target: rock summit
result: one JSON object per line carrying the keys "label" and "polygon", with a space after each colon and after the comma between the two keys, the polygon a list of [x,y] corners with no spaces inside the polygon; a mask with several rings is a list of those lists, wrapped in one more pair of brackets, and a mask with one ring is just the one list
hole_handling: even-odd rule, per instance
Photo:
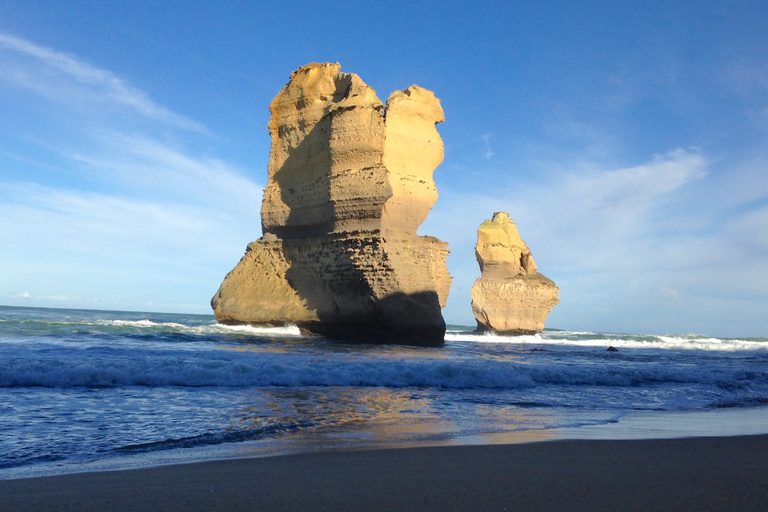
{"label": "rock summit", "polygon": [[491,331],[503,334],[529,334],[542,332],[547,315],[558,302],[558,289],[554,282],[538,272],[530,250],[520,236],[516,225],[506,212],[496,212],[491,220],[484,221],[478,229],[478,239],[476,247],[476,255],[481,271],[481,277],[476,280],[471,290],[472,308],[480,332]]}
{"label": "rock summit", "polygon": [[272,141],[261,213],[263,237],[248,245],[245,255],[225,279],[210,303],[219,322],[279,325],[292,323],[313,333],[352,341],[430,345],[443,344],[445,325],[441,311],[447,300],[451,277],[446,268],[447,244],[433,237],[417,237],[417,230],[438,198],[432,172],[443,160],[443,142],[434,126],[445,119],[440,103],[433,93],[415,85],[392,94],[385,104],[356,74],[340,72],[340,65],[311,63],[293,72],[289,81],[270,104],[271,117],[268,126]]}

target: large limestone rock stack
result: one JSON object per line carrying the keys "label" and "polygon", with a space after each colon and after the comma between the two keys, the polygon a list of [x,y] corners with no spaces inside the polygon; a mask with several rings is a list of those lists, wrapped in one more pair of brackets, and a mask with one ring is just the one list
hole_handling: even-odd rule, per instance
{"label": "large limestone rock stack", "polygon": [[481,271],[481,278],[477,279],[471,291],[472,307],[478,326],[478,331],[492,331],[504,334],[528,334],[542,332],[548,312],[559,302],[557,298],[559,289],[551,280],[539,273],[530,251],[520,236],[516,225],[505,212],[495,212],[491,221],[486,221],[479,227],[476,255]]}
{"label": "large limestone rock stack", "polygon": [[289,322],[319,334],[356,341],[436,345],[443,344],[445,325],[441,312],[446,302],[451,280],[446,267],[447,244],[432,237],[418,237],[417,230],[438,198],[432,172],[443,160],[443,143],[434,125],[444,120],[442,108],[434,94],[415,85],[391,95],[385,105],[356,74],[341,73],[339,64],[311,64],[298,69],[270,105],[269,131],[272,138],[268,175],[261,212],[263,237],[249,245],[243,258],[226,277],[211,303],[220,322],[281,325]]}

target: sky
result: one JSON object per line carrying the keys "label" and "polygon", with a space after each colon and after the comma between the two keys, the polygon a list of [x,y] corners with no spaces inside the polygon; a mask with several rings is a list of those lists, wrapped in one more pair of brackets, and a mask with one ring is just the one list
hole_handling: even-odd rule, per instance
{"label": "sky", "polygon": [[445,145],[445,160],[433,173],[440,197],[419,232],[449,242],[448,267],[454,279],[444,317],[449,324],[473,325],[469,291],[480,272],[474,254],[477,227],[497,210],[511,214],[542,272],[559,285],[561,302],[549,313],[547,327],[580,331],[695,334],[732,337],[768,336],[768,29],[768,4],[762,1],[403,2],[227,2],[173,1],[133,2],[0,0],[0,304],[8,305],[211,314],[210,299],[251,242],[261,236],[260,209],[269,153],[268,105],[298,67],[311,62],[340,62],[342,71],[357,73],[385,101],[391,92],[417,83],[440,97],[446,120],[437,126]]}

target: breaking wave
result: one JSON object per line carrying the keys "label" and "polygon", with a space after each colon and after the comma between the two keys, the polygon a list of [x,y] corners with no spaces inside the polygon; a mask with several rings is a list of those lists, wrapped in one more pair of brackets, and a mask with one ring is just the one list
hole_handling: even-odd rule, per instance
{"label": "breaking wave", "polygon": [[241,351],[235,349],[193,353],[155,351],[143,353],[141,357],[133,357],[125,351],[96,352],[88,357],[68,357],[62,354],[47,356],[9,358],[0,368],[0,387],[87,387],[91,388],[133,386],[161,387],[168,386],[196,387],[211,386],[299,387],[324,386],[424,387],[443,389],[518,389],[546,385],[626,387],[656,385],[667,383],[711,385],[726,390],[760,387],[768,391],[768,368],[763,364],[751,370],[740,365],[719,366],[654,363],[640,367],[607,360],[603,364],[571,365],[505,361],[482,359],[451,360],[421,357],[401,358],[374,358],[358,355],[353,357],[337,354],[333,357],[321,357],[296,353],[280,353]]}
{"label": "breaking wave", "polygon": [[605,347],[612,346],[619,348],[690,350],[719,351],[768,351],[768,338],[719,338],[693,334],[687,335],[645,335],[558,331],[546,331],[534,335],[506,336],[493,333],[475,334],[469,331],[449,330],[445,336],[446,342],[501,343],[526,345],[549,345],[593,347]]}
{"label": "breaking wave", "polygon": [[245,334],[257,336],[301,336],[299,328],[294,325],[279,326],[275,327],[265,326],[255,326],[246,324],[238,325],[229,325],[217,323],[213,323],[204,325],[190,326],[172,322],[156,322],[146,319],[134,321],[132,320],[107,320],[95,322],[94,324],[121,327],[130,327],[145,328],[162,331],[172,331],[182,333],[206,335],[204,334],[225,334],[230,333]]}
{"label": "breaking wave", "polygon": [[229,325],[214,322],[190,325],[174,322],[159,322],[148,319],[132,320],[110,319],[108,320],[80,321],[72,321],[2,320],[7,325],[3,328],[10,332],[17,330],[28,332],[45,330],[54,332],[67,331],[73,331],[79,334],[90,333],[105,333],[124,334],[128,333],[143,334],[174,334],[172,333],[199,335],[234,334],[258,336],[278,336],[282,337],[301,336],[299,328],[294,325],[277,326]]}

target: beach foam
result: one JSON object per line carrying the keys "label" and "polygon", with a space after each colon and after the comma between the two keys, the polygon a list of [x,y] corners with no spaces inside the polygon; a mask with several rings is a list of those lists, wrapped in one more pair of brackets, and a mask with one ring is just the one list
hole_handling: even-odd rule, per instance
{"label": "beach foam", "polygon": [[587,347],[605,347],[609,346],[640,349],[727,351],[768,351],[768,339],[764,338],[733,339],[727,338],[719,338],[693,334],[685,335],[645,335],[606,333],[595,333],[571,331],[545,331],[536,335],[505,336],[492,333],[475,334],[467,331],[447,330],[445,338],[446,342],[498,343],[537,345],[563,345]]}

